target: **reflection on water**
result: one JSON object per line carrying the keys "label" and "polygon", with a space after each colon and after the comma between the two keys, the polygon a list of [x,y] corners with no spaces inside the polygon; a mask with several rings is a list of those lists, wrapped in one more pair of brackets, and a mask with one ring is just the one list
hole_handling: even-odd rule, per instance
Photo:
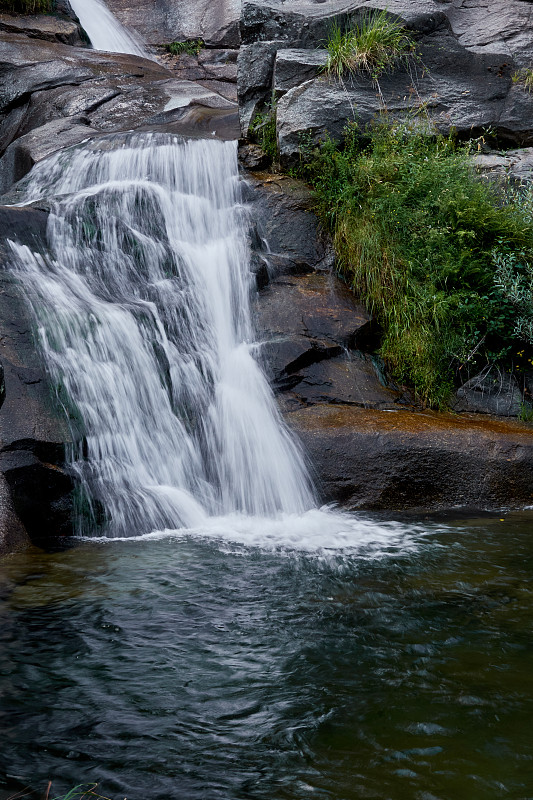
{"label": "reflection on water", "polygon": [[212,537],[83,544],[57,554],[30,550],[0,563],[0,726],[0,785],[23,781],[42,788],[52,779],[56,794],[80,782],[99,781],[110,797],[140,799],[278,800],[389,798],[393,800],[492,800],[499,797],[531,798],[533,790],[533,656],[531,578],[533,571],[532,516],[527,514],[428,527],[424,536],[418,526],[405,548],[398,537],[388,553],[365,558],[343,554],[334,559],[308,553],[290,555],[228,544]]}

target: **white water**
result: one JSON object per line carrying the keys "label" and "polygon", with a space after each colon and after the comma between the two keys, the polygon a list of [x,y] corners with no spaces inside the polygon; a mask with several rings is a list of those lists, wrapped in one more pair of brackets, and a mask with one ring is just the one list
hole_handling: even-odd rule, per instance
{"label": "white water", "polygon": [[102,0],[70,0],[70,5],[80,21],[89,38],[94,49],[111,52],[133,54],[148,58],[140,37],[127,30],[109,10]]}
{"label": "white water", "polygon": [[163,529],[197,526],[210,516],[239,512],[264,517],[284,513],[300,514],[313,506],[312,490],[300,454],[281,419],[265,377],[253,357],[254,336],[250,313],[251,280],[247,239],[248,221],[242,203],[235,142],[183,141],[166,134],[132,134],[60,153],[35,168],[27,183],[27,200],[62,195],[50,216],[48,234],[53,257],[48,260],[14,244],[40,331],[48,364],[81,439],[73,460],[93,512],[105,508],[108,535],[131,535]]}
{"label": "white water", "polygon": [[56,197],[47,228],[51,258],[11,243],[33,310],[51,377],[70,416],[75,440],[71,463],[83,489],[77,533],[110,538],[193,536],[214,540],[225,546],[244,545],[285,552],[303,552],[327,557],[335,553],[374,557],[418,546],[421,532],[413,526],[376,522],[316,507],[313,489],[299,450],[282,421],[269,386],[253,356],[256,349],[250,311],[253,282],[249,267],[247,211],[242,205],[235,143],[212,140],[184,141],[170,135],[144,133],[108,137],[59,153],[35,166],[19,186],[26,202]]}

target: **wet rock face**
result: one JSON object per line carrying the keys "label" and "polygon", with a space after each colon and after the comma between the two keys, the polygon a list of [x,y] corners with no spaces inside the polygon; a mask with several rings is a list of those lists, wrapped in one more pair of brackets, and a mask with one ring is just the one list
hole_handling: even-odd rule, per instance
{"label": "wet rock face", "polygon": [[4,504],[8,522],[4,522],[4,537],[0,526],[0,553],[2,549],[2,538],[10,550],[18,543],[24,543],[29,535],[35,543],[71,531],[72,495],[73,486],[71,476],[64,470],[65,448],[71,439],[66,420],[55,404],[33,337],[32,326],[16,276],[10,273],[11,251],[6,239],[15,240],[40,251],[46,239],[47,212],[32,208],[0,208],[0,336],[2,343],[1,355],[5,385],[5,397],[0,413],[0,505]]}
{"label": "wet rock face", "polygon": [[335,500],[349,508],[404,510],[409,509],[435,510],[460,506],[473,508],[522,507],[532,502],[533,482],[533,432],[520,425],[487,418],[401,411],[382,411],[349,406],[318,405],[288,413],[285,418],[299,436],[314,466],[322,498],[328,501]]}
{"label": "wet rock face", "polygon": [[372,348],[376,342],[375,327],[369,314],[356,302],[353,294],[343,282],[332,273],[333,259],[330,243],[320,235],[317,217],[312,213],[310,191],[299,181],[281,176],[257,177],[251,184],[248,197],[253,217],[257,222],[255,245],[267,273],[258,273],[259,292],[256,304],[256,324],[260,346],[260,356],[278,394],[281,406],[287,409],[310,405],[337,402],[372,407],[394,407],[400,395],[389,387],[380,371],[379,361],[364,351]]}
{"label": "wet rock face", "polygon": [[50,15],[35,15],[25,16],[0,13],[0,31],[23,34],[29,37],[76,46],[81,46],[85,44],[80,27],[74,21]]}
{"label": "wet rock face", "polygon": [[239,31],[240,0],[158,0],[151,0],[148,13],[145,0],[107,0],[107,5],[123,24],[136,29],[149,44],[159,44],[201,38],[211,46],[238,47],[240,38]]}
{"label": "wet rock face", "polygon": [[213,131],[222,138],[235,139],[240,133],[236,103],[210,86],[179,79],[164,66],[136,56],[102,53],[52,42],[30,39],[24,35],[0,34],[0,194],[4,193],[37,162],[59,149],[102,134],[134,129],[162,131],[187,135],[213,135]]}

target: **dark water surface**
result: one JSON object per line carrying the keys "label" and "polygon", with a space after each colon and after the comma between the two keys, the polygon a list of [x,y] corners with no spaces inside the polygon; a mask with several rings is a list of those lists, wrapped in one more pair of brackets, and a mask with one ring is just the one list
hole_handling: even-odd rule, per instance
{"label": "dark water surface", "polygon": [[68,551],[46,554],[35,549],[0,561],[0,786],[16,779],[43,787],[50,778],[56,795],[83,781],[99,781],[103,794],[133,800],[243,800],[372,799],[380,800],[480,800],[533,798],[533,516],[524,514],[465,521],[432,528],[414,549],[392,548],[392,552],[375,557],[290,555],[190,539],[79,544]]}

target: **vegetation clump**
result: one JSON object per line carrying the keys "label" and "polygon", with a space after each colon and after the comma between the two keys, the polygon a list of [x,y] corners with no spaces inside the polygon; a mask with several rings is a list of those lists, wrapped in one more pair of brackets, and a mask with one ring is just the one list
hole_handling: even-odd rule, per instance
{"label": "vegetation clump", "polygon": [[512,77],[513,83],[518,83],[523,85],[525,89],[531,93],[533,90],[533,68],[525,68],[514,73]]}
{"label": "vegetation clump", "polygon": [[341,271],[382,327],[381,354],[395,380],[413,386],[420,400],[431,407],[446,408],[453,388],[490,364],[502,369],[525,368],[531,363],[531,350],[517,342],[533,335],[533,282],[533,255],[533,218],[515,197],[504,202],[492,187],[476,175],[468,145],[457,144],[453,138],[413,131],[408,126],[379,124],[362,136],[356,125],[349,126],[342,146],[327,140],[302,170],[315,188],[318,212],[333,235]]}
{"label": "vegetation clump", "polygon": [[271,163],[277,161],[278,157],[278,151],[276,131],[276,103],[274,97],[271,102],[255,115],[250,125],[249,132],[250,138],[259,145],[269,159]]}
{"label": "vegetation clump", "polygon": [[372,11],[364,16],[360,23],[344,29],[336,22],[332,28],[326,46],[328,56],[324,71],[328,74],[341,79],[344,74],[361,72],[369,74],[375,82],[384,73],[403,63],[407,64],[416,51],[416,46],[414,40],[402,23],[394,19],[385,11]]}
{"label": "vegetation clump", "polygon": [[53,0],[0,0],[0,12],[29,14],[46,13],[50,13],[53,9],[54,4]]}
{"label": "vegetation clump", "polygon": [[195,39],[197,40],[175,41],[164,46],[166,51],[173,55],[180,55],[185,54],[193,56],[197,56],[205,45],[202,39]]}

